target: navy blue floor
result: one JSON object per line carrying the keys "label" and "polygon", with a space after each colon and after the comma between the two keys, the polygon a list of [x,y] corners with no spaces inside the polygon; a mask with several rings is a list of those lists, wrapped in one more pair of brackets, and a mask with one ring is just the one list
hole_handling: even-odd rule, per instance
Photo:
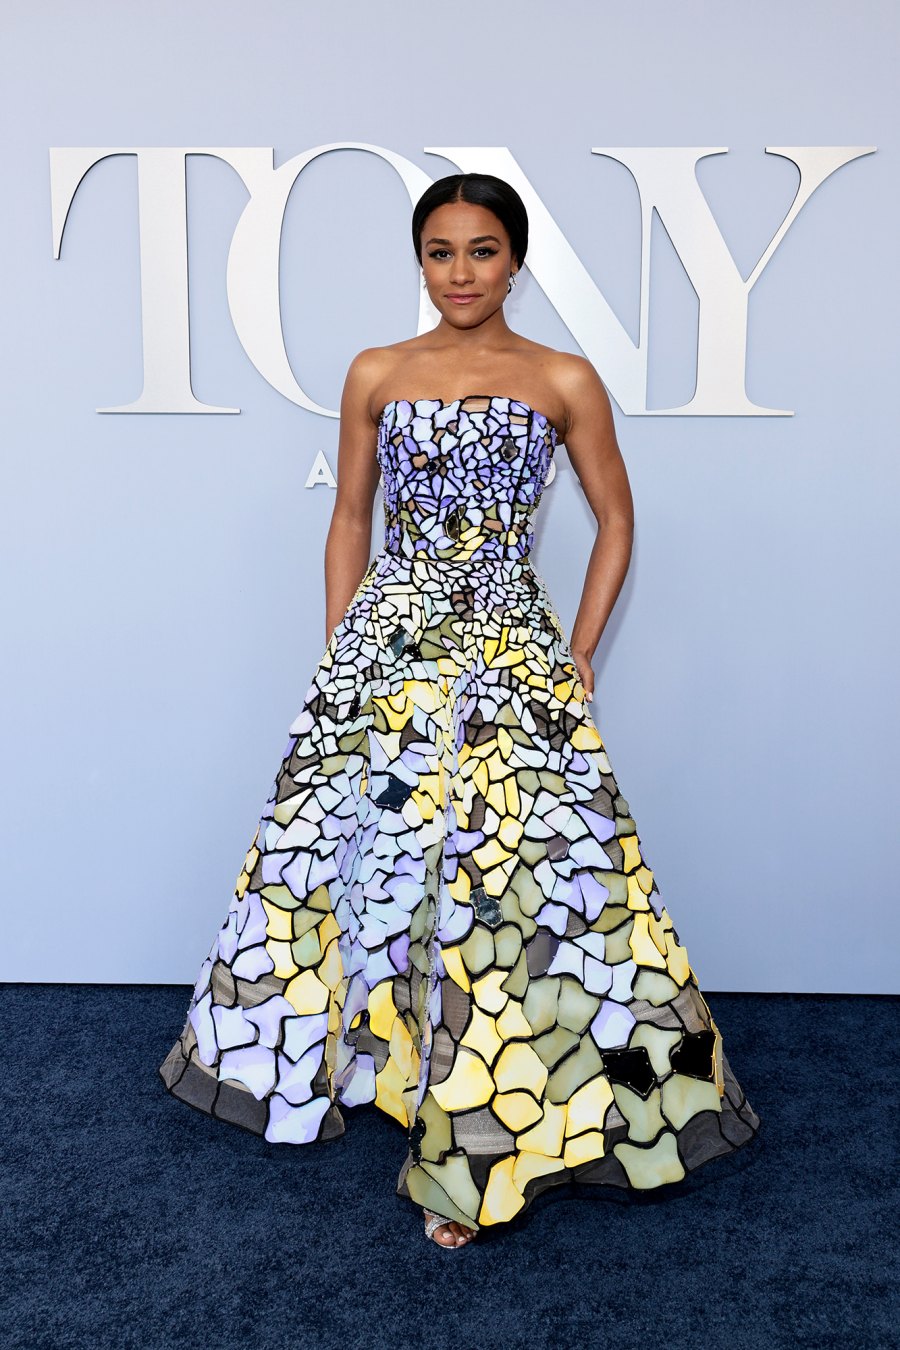
{"label": "navy blue floor", "polygon": [[781,1346],[881,1350],[900,1345],[900,1134],[898,1130],[898,1002],[890,997],[707,994],[734,1071],[763,1122],[758,1138],[731,1158],[713,1160],[677,1186],[636,1196],[599,1188],[563,1189],[537,1200],[522,1218],[456,1252],[426,1242],[419,1211],[393,1191],[405,1150],[405,1131],[372,1107],[348,1111],[342,1139],[301,1148],[271,1145],[237,1128],[211,1120],[166,1095],[156,1069],[183,1024],[189,988],[8,985],[0,989],[3,1125],[0,1296],[0,1341],[4,1346],[240,1350],[477,1348],[607,1347],[611,1350],[776,1350]]}

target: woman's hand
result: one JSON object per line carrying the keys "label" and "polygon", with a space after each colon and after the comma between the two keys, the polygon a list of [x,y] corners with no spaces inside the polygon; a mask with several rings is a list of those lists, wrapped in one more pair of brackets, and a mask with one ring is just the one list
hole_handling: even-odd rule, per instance
{"label": "woman's hand", "polygon": [[591,656],[583,650],[573,650],[572,654],[581,682],[585,689],[587,702],[592,700],[594,691],[594,675],[591,662]]}

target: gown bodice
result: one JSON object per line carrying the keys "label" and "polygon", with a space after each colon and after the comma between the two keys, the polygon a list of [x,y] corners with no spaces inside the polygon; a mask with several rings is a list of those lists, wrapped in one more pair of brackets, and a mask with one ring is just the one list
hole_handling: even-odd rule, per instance
{"label": "gown bodice", "polygon": [[395,399],[386,404],[379,419],[377,452],[383,483],[385,533],[384,552],[417,560],[485,561],[491,559],[521,559],[531,553],[534,515],[546,483],[557,440],[557,431],[546,415],[519,400],[496,395],[471,395],[458,399]]}

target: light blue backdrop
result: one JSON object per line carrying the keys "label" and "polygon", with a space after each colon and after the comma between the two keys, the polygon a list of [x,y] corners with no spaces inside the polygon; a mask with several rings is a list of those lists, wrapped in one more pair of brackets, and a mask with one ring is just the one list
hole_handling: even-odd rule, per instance
{"label": "light blue backdrop", "polygon": [[[247,193],[228,165],[200,156],[187,162],[193,391],[208,402],[241,407],[240,416],[97,415],[94,408],[130,402],[142,387],[135,161],[121,156],[93,168],[75,197],[58,262],[51,257],[49,146],[274,145],[276,165],[314,145],[356,139],[404,153],[435,179],[458,168],[423,146],[508,146],[635,341],[640,243],[637,191],[627,171],[591,146],[729,146],[697,166],[698,181],[745,278],[791,205],[798,173],[765,145],[875,145],[878,151],[839,170],[813,195],[750,296],[747,391],[757,403],[796,411],[786,418],[615,417],[637,507],[633,564],[598,653],[595,715],[672,918],[706,990],[897,991],[896,917],[898,461],[894,406],[898,352],[896,9],[881,3],[718,6],[712,23],[708,4],[498,3],[467,9],[354,1],[335,7],[223,2],[63,5],[38,2],[7,17],[3,163],[4,699],[2,978],[32,981],[192,981],[219,925],[324,639],[322,553],[334,493],[303,486],[319,449],[335,464],[338,422],[299,410],[258,375],[235,338],[223,289],[227,249]],[[357,350],[413,334],[419,298],[405,191],[388,166],[370,154],[328,154],[301,177],[288,202],[281,266],[285,337],[297,378],[319,402],[337,408],[345,368]],[[653,224],[649,405],[685,403],[693,390],[696,300],[659,219]],[[564,454],[543,503],[536,561],[570,630],[592,539],[592,520]],[[511,327],[558,348],[578,348],[527,269],[506,310]]]}

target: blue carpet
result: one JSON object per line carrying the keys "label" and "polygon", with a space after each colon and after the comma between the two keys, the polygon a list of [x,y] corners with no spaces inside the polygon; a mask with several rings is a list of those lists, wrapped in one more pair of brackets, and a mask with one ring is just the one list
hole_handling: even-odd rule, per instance
{"label": "blue carpet", "polygon": [[183,1024],[188,988],[8,985],[0,989],[0,1014],[6,1065],[0,1088],[4,1124],[0,1341],[15,1348],[202,1347],[207,1350],[342,1350],[455,1346],[483,1350],[595,1347],[611,1350],[779,1350],[783,1348],[886,1350],[900,1346],[897,1001],[888,997],[707,994],[734,1071],[762,1121],[760,1136],[735,1155],[713,1160],[675,1187],[635,1196],[605,1188],[563,1188],[537,1199],[523,1217],[455,1252],[426,1242],[418,1209],[393,1193],[406,1145],[403,1128],[370,1106],[346,1112],[347,1133],[336,1141],[303,1147],[276,1146],[190,1109],[166,1094],[156,1069]]}

